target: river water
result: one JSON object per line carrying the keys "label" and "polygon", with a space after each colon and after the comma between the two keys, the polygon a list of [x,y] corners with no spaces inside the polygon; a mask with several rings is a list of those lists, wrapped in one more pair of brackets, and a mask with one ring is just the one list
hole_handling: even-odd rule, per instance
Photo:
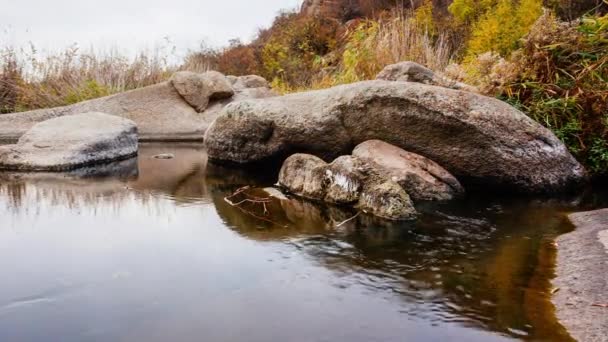
{"label": "river water", "polygon": [[[203,147],[195,144],[143,144],[138,159],[65,175],[0,173],[0,341],[483,341],[528,340],[569,341],[568,335],[556,321],[550,301],[550,280],[553,275],[554,237],[571,229],[564,219],[564,213],[590,208],[606,201],[595,192],[570,198],[550,199],[497,198],[494,194],[476,194],[452,203],[420,205],[421,217],[417,223],[390,224],[362,216],[341,224],[355,214],[340,208],[322,207],[292,198],[265,204],[251,203],[233,207],[223,199],[244,185],[270,186],[275,179],[273,172],[239,172],[208,165]],[[161,153],[174,153],[175,159],[165,160],[151,157]]]}

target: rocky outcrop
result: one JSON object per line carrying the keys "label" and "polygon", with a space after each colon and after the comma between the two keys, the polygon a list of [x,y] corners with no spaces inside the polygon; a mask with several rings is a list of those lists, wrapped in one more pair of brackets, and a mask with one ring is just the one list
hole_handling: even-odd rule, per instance
{"label": "rocky outcrop", "polygon": [[310,153],[327,160],[350,153],[357,144],[374,139],[382,140],[435,161],[463,182],[522,192],[543,192],[563,190],[580,182],[586,177],[585,170],[572,156],[563,144],[554,134],[511,106],[501,101],[474,93],[417,83],[384,81],[376,80],[335,87],[330,89],[293,94],[261,100],[242,101],[228,105],[206,133],[206,143],[211,161],[244,164],[284,157],[297,152]]}
{"label": "rocky outcrop", "polygon": [[354,150],[352,155],[369,163],[380,173],[399,184],[410,196],[414,201],[423,200],[431,201],[438,200],[450,200],[464,194],[464,189],[456,178],[436,163],[422,156],[409,152],[390,144],[377,140],[371,140],[358,145]]}
{"label": "rocky outcrop", "polygon": [[454,89],[474,92],[478,92],[478,89],[472,86],[449,79],[415,62],[406,61],[386,66],[377,76],[376,79],[380,80],[410,82],[414,82],[438,86]]}
{"label": "rocky outcrop", "polygon": [[[180,90],[182,94],[171,84],[178,78],[189,78],[177,75],[171,82],[165,82],[155,85],[67,106],[4,115],[0,115],[0,143],[13,143],[23,134],[37,123],[50,119],[63,116],[89,112],[102,112],[130,119],[138,125],[140,141],[201,141],[207,129],[222,109],[229,103],[246,99],[262,98],[277,95],[267,87],[250,87],[251,83],[231,86],[222,74],[215,72],[204,73],[204,82],[200,80],[201,76],[197,74]],[[204,83],[206,88],[197,93],[192,90],[201,88]],[[234,96],[226,98],[232,91]],[[208,105],[204,104],[208,98]]]}
{"label": "rocky outcrop", "polygon": [[101,113],[87,113],[67,116],[48,120],[36,125],[21,137],[15,145],[0,146],[0,170],[29,171],[59,171],[70,170],[89,165],[103,163],[130,158],[136,155],[138,150],[137,127],[133,121],[122,118]]}
{"label": "rocky outcrop", "polygon": [[553,280],[554,292],[552,300],[556,309],[556,315],[562,325],[566,328],[573,338],[579,341],[606,341],[608,336],[608,318],[602,305],[608,304],[608,209],[571,214],[569,218],[576,229],[570,233],[560,236],[557,240],[556,276]]}
{"label": "rocky outcrop", "polygon": [[170,82],[184,99],[188,103],[199,112],[203,112],[207,107],[210,101],[229,98],[235,95],[231,85],[225,76],[215,71],[211,71],[201,74],[185,71],[181,72],[177,72],[171,77]]}
{"label": "rocky outcrop", "polygon": [[287,159],[281,168],[278,184],[291,193],[309,199],[342,205],[352,205],[365,212],[375,216],[391,220],[408,220],[416,217],[416,211],[407,193],[396,183],[381,176],[366,163],[359,159],[351,156],[343,156],[328,164],[319,158],[311,155],[303,154],[295,154]]}

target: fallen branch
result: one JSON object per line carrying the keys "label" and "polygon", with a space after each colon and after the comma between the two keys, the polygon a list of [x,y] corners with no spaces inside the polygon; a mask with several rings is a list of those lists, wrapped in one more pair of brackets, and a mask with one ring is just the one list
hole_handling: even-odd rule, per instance
{"label": "fallen branch", "polygon": [[[266,217],[261,216],[252,211],[246,209],[242,207],[243,204],[250,203],[254,205],[261,204],[263,208],[264,215],[268,217],[270,213],[267,208],[266,204],[272,202],[272,199],[269,197],[260,197],[251,195],[246,193],[250,186],[246,186],[236,190],[232,195],[224,197],[224,201],[233,207],[237,208],[242,212],[251,216],[257,219],[277,225],[282,226],[278,223]],[[239,195],[243,195],[245,198],[237,202],[232,201],[233,198]]]}

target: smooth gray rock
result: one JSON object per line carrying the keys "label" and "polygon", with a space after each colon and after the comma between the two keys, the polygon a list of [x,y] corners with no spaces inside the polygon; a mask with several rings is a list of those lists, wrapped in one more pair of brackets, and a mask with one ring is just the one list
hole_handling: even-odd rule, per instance
{"label": "smooth gray rock", "polygon": [[460,82],[454,81],[432,71],[424,66],[414,62],[406,61],[386,66],[376,77],[376,79],[381,80],[393,81],[414,82],[438,86],[454,89],[475,92],[479,90],[472,86]]}
{"label": "smooth gray rock", "polygon": [[456,178],[438,164],[422,156],[404,150],[398,147],[379,140],[370,140],[358,145],[353,151],[352,155],[372,164],[376,170],[397,183],[408,193],[413,200],[422,200],[433,201],[450,200],[464,194],[464,189]]}
{"label": "smooth gray rock", "polygon": [[384,81],[376,80],[260,100],[242,101],[228,105],[207,131],[206,144],[211,161],[244,164],[283,157],[300,152],[310,153],[327,160],[350,153],[357,144],[374,139],[382,140],[435,161],[463,182],[523,192],[539,192],[560,191],[582,182],[586,177],[586,172],[554,134],[511,106],[499,100],[473,93],[417,83]]}
{"label": "smooth gray rock", "polygon": [[48,120],[36,125],[20,138],[16,145],[0,146],[0,169],[19,171],[59,171],[70,170],[84,166],[126,159],[135,156],[138,150],[137,126],[133,121],[126,119],[102,113],[91,112],[82,114],[66,116]]}
{"label": "smooth gray rock", "polygon": [[14,143],[28,130],[37,123],[57,117],[89,112],[101,112],[123,117],[134,121],[138,127],[140,141],[202,141],[208,127],[227,104],[236,101],[273,96],[278,95],[271,90],[266,88],[236,89],[233,97],[217,100],[212,100],[204,111],[200,113],[180,95],[174,86],[169,82],[164,82],[159,84],[105,97],[82,102],[67,106],[37,110],[19,113],[0,115],[0,143]]}
{"label": "smooth gray rock", "polygon": [[369,214],[389,220],[407,220],[414,219],[417,213],[407,193],[396,183],[375,172],[371,166],[360,159],[350,156],[342,156],[328,164],[319,158],[312,155],[302,154],[294,154],[284,162],[280,172],[278,184],[291,193],[309,199],[342,205],[351,205]]}

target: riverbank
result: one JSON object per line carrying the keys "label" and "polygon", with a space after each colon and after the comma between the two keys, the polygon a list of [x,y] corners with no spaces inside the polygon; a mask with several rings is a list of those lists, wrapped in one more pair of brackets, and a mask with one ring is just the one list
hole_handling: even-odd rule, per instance
{"label": "riverbank", "polygon": [[568,218],[576,228],[573,232],[563,235],[557,239],[558,251],[557,256],[556,277],[553,282],[556,293],[553,298],[557,317],[575,339],[581,341],[608,341],[608,308],[604,306],[608,303],[608,209],[571,214]]}

